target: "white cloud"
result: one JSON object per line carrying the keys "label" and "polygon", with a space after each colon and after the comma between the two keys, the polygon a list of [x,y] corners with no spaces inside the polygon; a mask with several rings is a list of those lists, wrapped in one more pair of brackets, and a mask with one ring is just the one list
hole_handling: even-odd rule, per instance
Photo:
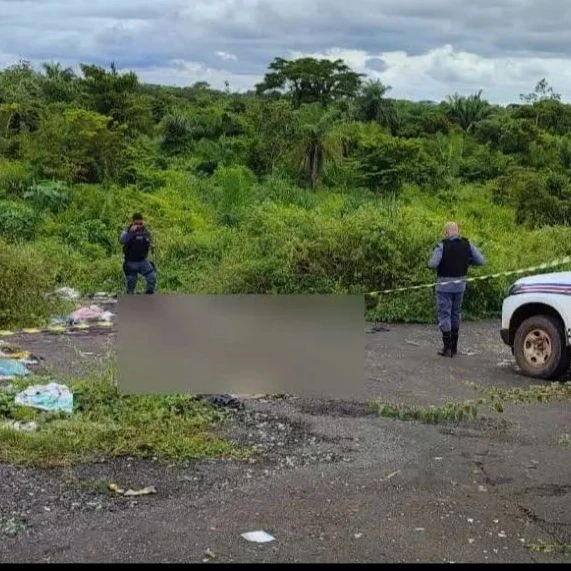
{"label": "white cloud", "polygon": [[[82,61],[107,66],[112,60],[122,69],[133,69],[144,77],[160,77],[169,84],[210,76],[213,84],[222,87],[226,78],[236,89],[250,87],[262,77],[273,58],[294,52],[325,54],[344,58],[351,66],[394,85],[393,94],[400,97],[439,99],[454,91],[473,92],[481,87],[491,100],[517,101],[520,92],[531,90],[537,80],[544,76],[568,100],[571,94],[569,74],[571,11],[571,0],[480,0],[470,3],[457,0],[255,0],[162,0],[153,3],[143,0],[0,0],[0,65],[15,63],[19,58],[36,62],[56,60],[72,67]],[[173,62],[188,62],[183,72]]]}
{"label": "white cloud", "polygon": [[[539,79],[545,77],[566,100],[570,100],[571,88],[571,60],[561,58],[521,57],[484,57],[477,54],[454,49],[450,44],[429,50],[424,54],[411,55],[404,51],[383,52],[374,54],[359,50],[347,50],[335,48],[321,52],[307,53],[291,52],[291,58],[306,55],[319,58],[342,59],[358,72],[367,74],[370,78],[379,79],[392,87],[391,96],[402,98],[440,100],[455,92],[467,94],[483,89],[485,97],[494,102],[505,103],[517,101],[520,93],[526,93],[532,90]],[[383,61],[385,68],[381,71],[376,71],[368,67],[368,61],[378,58]]]}
{"label": "white cloud", "polygon": [[217,51],[216,53],[222,60],[227,61],[237,61],[238,59],[236,55],[222,51]]}

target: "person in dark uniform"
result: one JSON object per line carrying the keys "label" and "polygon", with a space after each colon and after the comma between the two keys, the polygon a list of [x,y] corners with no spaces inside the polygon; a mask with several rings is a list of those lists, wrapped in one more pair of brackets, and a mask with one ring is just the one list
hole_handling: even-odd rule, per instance
{"label": "person in dark uniform", "polygon": [[137,212],[132,218],[132,222],[128,229],[124,230],[121,234],[119,241],[123,245],[124,259],[123,270],[126,278],[127,290],[127,294],[131,295],[135,293],[135,289],[137,284],[139,274],[145,278],[146,282],[146,294],[154,294],[156,286],[156,271],[153,263],[148,260],[148,256],[152,246],[152,240],[151,235],[144,223],[143,216]]}
{"label": "person in dark uniform", "polygon": [[[445,226],[445,239],[436,246],[427,266],[437,271],[437,283],[436,290],[438,321],[442,335],[443,347],[438,354],[445,357],[454,357],[457,353],[463,299],[466,286],[465,279],[468,273],[469,266],[483,266],[486,261],[478,249],[465,238],[460,236],[458,226],[455,222],[448,222]],[[444,283],[457,280],[462,280],[458,283]]]}

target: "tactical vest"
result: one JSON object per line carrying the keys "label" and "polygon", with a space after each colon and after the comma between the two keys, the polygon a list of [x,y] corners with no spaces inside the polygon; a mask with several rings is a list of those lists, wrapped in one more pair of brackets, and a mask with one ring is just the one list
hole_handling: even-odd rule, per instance
{"label": "tactical vest", "polygon": [[467,275],[470,264],[471,249],[470,242],[463,237],[458,239],[446,239],[442,242],[443,246],[443,250],[442,259],[437,271],[438,277],[460,278]]}
{"label": "tactical vest", "polygon": [[128,262],[139,262],[144,260],[147,258],[150,248],[150,235],[147,230],[136,232],[136,233],[123,248],[125,259]]}

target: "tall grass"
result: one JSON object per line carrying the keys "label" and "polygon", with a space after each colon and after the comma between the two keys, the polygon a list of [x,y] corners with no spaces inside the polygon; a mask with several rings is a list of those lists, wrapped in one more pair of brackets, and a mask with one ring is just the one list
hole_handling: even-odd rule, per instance
{"label": "tall grass", "polygon": [[[14,404],[14,392],[31,383],[44,382],[37,378],[16,383],[12,391],[0,391],[0,460],[10,462],[46,466],[62,466],[88,460],[98,456],[124,456],[145,457],[154,456],[173,459],[201,458],[231,454],[234,447],[219,436],[215,429],[224,419],[225,413],[190,396],[121,396],[116,384],[116,368],[113,360],[108,360],[108,366],[98,373],[88,374],[86,378],[66,380],[74,395],[74,414],[48,413]],[[20,432],[4,426],[5,421],[37,422],[39,429],[34,432]]]}
{"label": "tall grass", "polygon": [[[163,187],[149,194],[132,187],[117,189],[93,185],[73,187],[66,210],[43,216],[36,238],[17,250],[21,262],[12,261],[0,292],[1,325],[26,324],[47,312],[41,293],[57,284],[74,286],[85,292],[101,290],[122,291],[121,250],[116,238],[134,211],[143,211],[156,242],[153,258],[159,271],[159,291],[191,293],[357,293],[431,282],[435,276],[425,265],[447,219],[458,220],[464,234],[480,247],[487,260],[487,267],[473,270],[473,276],[536,265],[571,253],[571,229],[563,226],[530,230],[516,224],[512,207],[495,205],[486,186],[460,186],[451,193],[428,193],[409,186],[397,197],[381,198],[365,190],[305,190],[275,176],[260,184],[245,167],[222,167],[208,180],[182,171],[167,171]],[[378,306],[367,314],[369,318],[414,321],[433,321],[434,313],[433,293],[429,290],[383,296]],[[466,317],[475,318],[498,314],[506,288],[514,278],[508,277],[469,285],[466,301]],[[21,297],[19,291],[32,292]]]}

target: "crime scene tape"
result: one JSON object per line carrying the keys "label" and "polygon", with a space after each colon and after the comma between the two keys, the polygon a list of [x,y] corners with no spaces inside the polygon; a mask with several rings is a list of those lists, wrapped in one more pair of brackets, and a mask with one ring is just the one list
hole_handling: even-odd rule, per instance
{"label": "crime scene tape", "polygon": [[112,328],[113,323],[108,321],[99,321],[101,322],[85,323],[68,326],[58,325],[49,326],[41,328],[30,328],[11,331],[7,330],[0,330],[0,337],[7,337],[17,335],[31,335],[45,333],[51,333],[58,334],[102,328]]}
{"label": "crime scene tape", "polygon": [[[483,276],[471,277],[462,279],[416,285],[383,290],[375,292],[364,293],[365,297],[376,298],[387,294],[433,288],[438,285],[443,285],[465,283],[482,281],[526,273],[536,272],[568,264],[571,264],[571,255],[563,258],[547,263],[521,269],[495,273]],[[0,330],[0,338],[17,335],[29,335],[45,333],[64,333],[101,328],[113,328],[113,323],[109,321],[100,321],[98,322],[78,324],[69,326],[59,325],[54,325],[41,328],[37,328],[21,329],[13,331],[5,330]]]}
{"label": "crime scene tape", "polygon": [[566,257],[550,262],[522,269],[506,271],[487,275],[440,282],[434,282],[425,284],[389,289],[366,293],[365,296],[375,298],[387,294],[432,288],[438,285],[444,285],[465,283],[489,280],[507,276],[541,271],[547,269],[557,267],[571,263],[571,256]]}

